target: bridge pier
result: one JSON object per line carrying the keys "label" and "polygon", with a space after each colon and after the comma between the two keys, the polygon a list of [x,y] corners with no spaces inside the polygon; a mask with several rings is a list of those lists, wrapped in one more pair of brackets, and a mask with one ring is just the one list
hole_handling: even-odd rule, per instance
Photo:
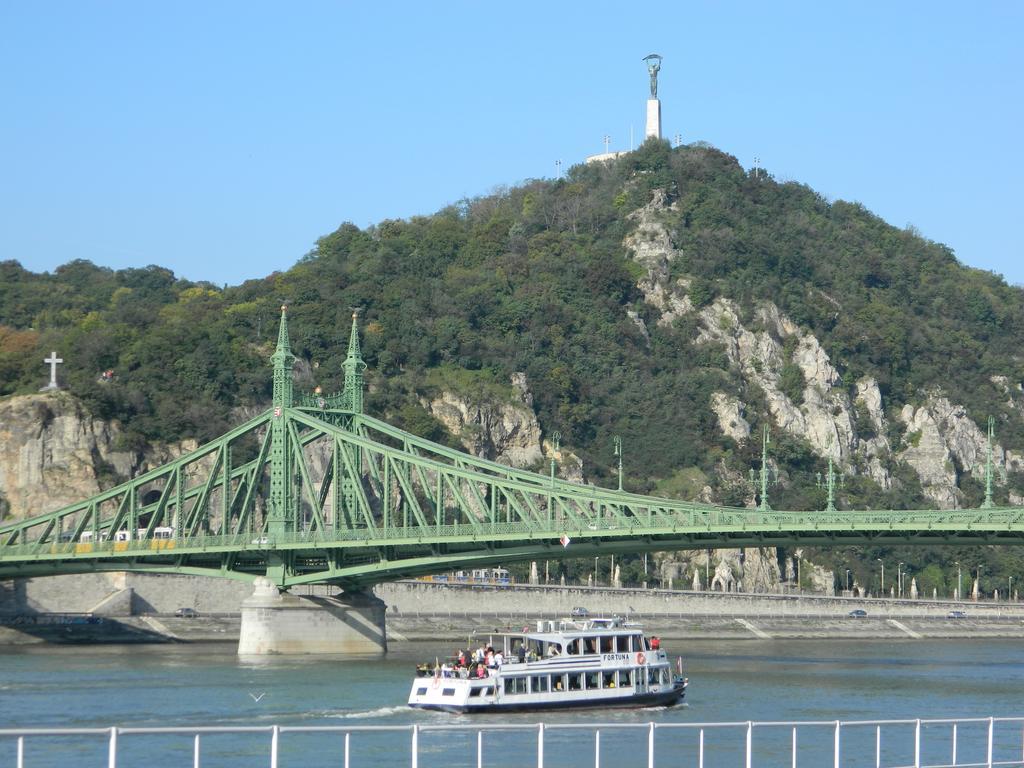
{"label": "bridge pier", "polygon": [[253,595],[243,601],[241,609],[241,627],[238,650],[239,655],[285,655],[318,654],[380,655],[387,651],[384,602],[370,593],[343,592],[333,597],[297,596],[280,592],[274,583],[267,578],[256,578]]}

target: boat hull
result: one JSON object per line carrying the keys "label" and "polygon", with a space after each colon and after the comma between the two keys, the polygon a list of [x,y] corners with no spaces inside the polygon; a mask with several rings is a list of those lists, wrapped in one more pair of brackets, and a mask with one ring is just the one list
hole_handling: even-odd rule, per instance
{"label": "boat hull", "polygon": [[532,702],[493,702],[468,704],[410,703],[410,707],[421,709],[461,714],[468,713],[516,712],[618,708],[641,708],[663,706],[672,706],[680,702],[685,696],[686,683],[679,683],[667,690],[638,694],[630,694],[613,698],[536,701]]}

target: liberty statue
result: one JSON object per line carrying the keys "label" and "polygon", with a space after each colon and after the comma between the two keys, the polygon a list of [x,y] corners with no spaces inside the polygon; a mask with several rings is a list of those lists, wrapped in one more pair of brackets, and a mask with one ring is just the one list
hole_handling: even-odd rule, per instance
{"label": "liberty statue", "polygon": [[663,57],[658,54],[650,54],[643,59],[648,65],[648,69],[650,77],[650,99],[657,99],[657,77],[660,70],[661,62]]}

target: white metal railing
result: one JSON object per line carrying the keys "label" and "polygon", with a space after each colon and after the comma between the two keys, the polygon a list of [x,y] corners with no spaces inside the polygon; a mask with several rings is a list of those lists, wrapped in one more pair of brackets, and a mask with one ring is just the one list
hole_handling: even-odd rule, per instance
{"label": "white metal railing", "polygon": [[[645,742],[647,768],[656,768],[659,745],[665,764],[711,767],[707,741],[712,735],[723,734],[730,740],[716,745],[719,757],[728,752],[729,764],[752,768],[769,760],[776,765],[842,768],[852,764],[882,768],[987,768],[1024,766],[1024,717],[993,717],[985,718],[831,721],[762,721],[690,723],[618,723],[502,724],[496,723],[429,725],[129,727],[0,729],[0,765],[5,765],[12,740],[15,768],[26,768],[26,743],[57,738],[94,738],[106,744],[107,768],[116,768],[127,744],[148,736],[188,736],[193,768],[200,768],[204,738],[227,735],[269,736],[264,754],[272,768],[279,768],[283,745],[289,738],[312,734],[340,737],[339,762],[346,768],[356,765],[407,765],[418,768],[427,751],[433,763],[446,764],[445,744],[464,762],[466,755],[463,743],[454,744],[450,735],[459,732],[475,740],[475,766],[482,768],[507,758],[507,750],[496,748],[485,754],[485,733],[493,738],[503,734],[515,736],[519,765],[528,764],[524,736],[535,742],[536,768],[545,767],[545,748],[561,735],[571,735],[574,747],[571,761],[562,756],[550,762],[566,768],[621,763],[602,741],[602,733],[632,731]],[[365,737],[405,734],[408,740],[387,739],[393,754],[375,753],[353,763],[353,742]],[[248,765],[251,756],[239,754],[233,765]],[[593,742],[593,763],[587,758],[591,750],[580,748]],[[434,733],[446,734],[444,739],[428,739]],[[631,747],[628,754],[635,760],[638,751]]]}

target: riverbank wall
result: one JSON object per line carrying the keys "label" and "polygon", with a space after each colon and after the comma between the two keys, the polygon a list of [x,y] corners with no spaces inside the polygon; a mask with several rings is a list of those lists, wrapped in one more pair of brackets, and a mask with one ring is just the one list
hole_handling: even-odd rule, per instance
{"label": "riverbank wall", "polygon": [[[590,615],[617,616],[642,623],[647,631],[668,638],[750,640],[823,639],[907,640],[975,637],[1024,639],[1024,604],[1014,602],[874,599],[784,594],[713,593],[688,591],[571,586],[440,584],[415,580],[376,585],[373,592],[385,602],[389,641],[439,640],[462,641],[472,632],[535,627],[537,621],[564,618],[575,608],[584,608]],[[240,603],[252,592],[249,584],[205,578],[118,573],[26,579],[0,583],[0,644],[100,642],[238,642]],[[338,588],[316,585],[297,593],[324,596],[336,594]],[[194,608],[197,617],[174,617],[177,608]],[[849,616],[853,610],[865,611],[863,619]],[[949,618],[952,611],[963,612],[963,617]]]}

